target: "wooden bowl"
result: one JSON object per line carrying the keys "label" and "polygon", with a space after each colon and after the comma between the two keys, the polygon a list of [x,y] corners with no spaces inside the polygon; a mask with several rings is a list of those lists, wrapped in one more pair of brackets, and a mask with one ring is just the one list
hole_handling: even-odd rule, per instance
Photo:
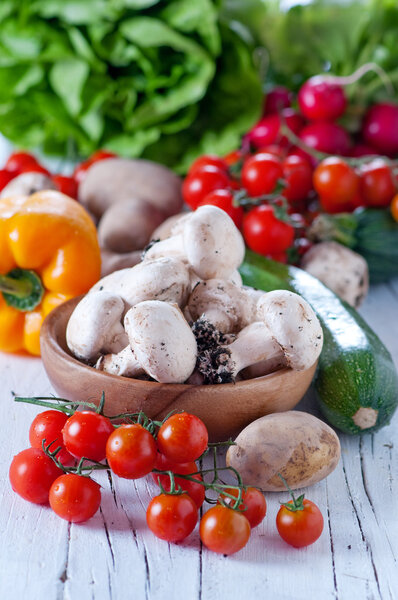
{"label": "wooden bowl", "polygon": [[53,310],[44,321],[41,332],[41,350],[44,367],[53,386],[60,396],[77,402],[84,401],[99,402],[102,392],[105,392],[105,413],[110,416],[126,412],[137,412],[141,410],[150,418],[160,420],[173,410],[179,411],[184,410],[196,414],[204,421],[209,431],[209,438],[214,441],[224,440],[234,436],[252,421],[266,414],[291,410],[300,400],[310,385],[316,368],[316,363],[308,370],[297,372],[290,369],[283,369],[268,375],[232,384],[209,385],[199,386],[183,384],[165,384],[113,375],[95,369],[80,362],[72,356],[66,344],[65,333],[68,320],[80,297],[66,302]]}

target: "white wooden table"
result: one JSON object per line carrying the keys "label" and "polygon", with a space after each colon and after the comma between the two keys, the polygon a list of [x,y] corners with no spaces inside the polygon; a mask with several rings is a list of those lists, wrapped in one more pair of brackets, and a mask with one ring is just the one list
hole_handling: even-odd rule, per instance
{"label": "white wooden table", "polygon": [[[398,599],[398,455],[397,450],[398,416],[377,434],[360,437],[341,435],[342,457],[339,466],[327,479],[306,490],[308,497],[317,503],[324,515],[325,527],[321,537],[313,546],[298,550],[287,545],[278,536],[274,521],[280,502],[289,499],[285,493],[267,494],[268,512],[265,521],[254,530],[246,548],[230,557],[213,554],[200,545],[197,528],[182,544],[172,545],[155,538],[145,525],[145,509],[157,488],[151,480],[126,481],[97,476],[103,486],[101,510],[87,524],[71,525],[55,516],[49,508],[29,504],[13,493],[8,482],[8,468],[13,456],[28,445],[28,428],[36,412],[35,407],[13,403],[12,392],[27,395],[47,395],[53,392],[39,359],[0,354],[0,369],[2,417],[0,423],[0,600],[9,600],[89,600],[145,600],[219,600],[249,600],[260,597],[278,600],[336,599],[341,600]],[[373,288],[361,311],[389,348],[398,364],[398,282]],[[312,395],[308,394],[299,407],[315,412]]]}

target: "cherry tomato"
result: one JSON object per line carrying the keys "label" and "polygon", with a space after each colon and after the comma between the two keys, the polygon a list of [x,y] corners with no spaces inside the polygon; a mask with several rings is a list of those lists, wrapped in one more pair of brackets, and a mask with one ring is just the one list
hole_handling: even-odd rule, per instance
{"label": "cherry tomato", "polygon": [[[354,201],[351,202],[340,203],[336,203],[332,197],[326,197],[320,196],[319,200],[323,211],[332,214],[336,214],[344,212],[353,212],[354,208]],[[355,196],[354,200],[358,197]]]}
{"label": "cherry tomato", "polygon": [[75,474],[64,474],[57,478],[52,485],[49,494],[49,499],[50,505],[54,512],[60,517],[70,522],[77,523],[85,521],[91,518],[97,511],[100,505],[101,499],[100,485],[88,477]]}
{"label": "cherry tomato", "polygon": [[37,163],[31,163],[33,164],[28,164],[22,168],[20,169],[19,174],[26,173],[32,173],[30,172],[40,173],[47,176],[47,177],[51,178],[51,174],[46,168],[41,165]]}
{"label": "cherry tomato", "polygon": [[240,150],[235,150],[226,155],[223,159],[227,166],[228,167],[234,165],[244,158],[244,153]]}
{"label": "cherry tomato", "polygon": [[152,499],[147,509],[146,516],[147,523],[152,532],[159,538],[173,543],[181,541],[187,537],[192,532],[196,525],[198,518],[198,510],[196,505],[192,498],[186,493],[175,495],[161,494]]}
{"label": "cherry tomato", "polygon": [[395,221],[398,222],[398,193],[397,196],[396,194],[392,200],[391,205],[390,211],[391,209],[391,213]]}
{"label": "cherry tomato", "polygon": [[7,184],[14,178],[16,174],[6,169],[1,169],[0,172],[0,192],[4,189]]}
{"label": "cherry tomato", "polygon": [[[186,475],[190,474],[198,481],[203,481],[202,476],[198,473],[196,473],[197,469],[195,462],[179,463],[175,463],[169,460],[163,455],[158,453],[155,466],[156,469]],[[205,500],[205,487],[199,483],[184,479],[179,477],[175,477],[175,483],[176,487],[180,486],[182,490],[186,491],[195,502],[195,503],[199,509]],[[165,474],[163,475],[152,473],[152,477],[157,484],[162,486],[165,491],[169,492],[171,488],[170,476]]]}
{"label": "cherry tomato", "polygon": [[263,153],[270,154],[280,159],[284,159],[286,155],[286,149],[276,144],[268,144],[270,145],[262,146],[258,149],[256,153],[258,154]]}
{"label": "cherry tomato", "polygon": [[281,192],[288,200],[294,202],[307,198],[312,189],[312,180],[313,170],[309,162],[303,157],[295,155],[290,155],[284,159],[282,163],[283,177],[288,186]]}
{"label": "cherry tomato", "polygon": [[109,158],[113,158],[117,157],[117,154],[104,150],[97,150],[88,160],[84,161],[77,165],[73,173],[73,177],[78,185],[82,182],[85,177],[87,169],[95,163]]}
{"label": "cherry tomato", "polygon": [[252,156],[246,160],[243,166],[241,177],[243,186],[251,197],[259,196],[270,193],[274,190],[278,180],[283,177],[283,173],[281,164],[278,158],[270,154],[264,154],[260,153]]}
{"label": "cherry tomato", "polygon": [[223,170],[211,165],[198,168],[194,173],[188,175],[183,182],[182,191],[184,200],[194,211],[200,202],[211,192],[217,189],[224,189],[228,188],[230,183],[228,175]]}
{"label": "cherry tomato", "polygon": [[114,428],[110,420],[102,415],[89,411],[80,411],[68,418],[62,431],[64,443],[66,448],[71,454],[77,458],[86,458],[97,461],[102,461],[106,455],[106,445],[108,438],[114,430]]}
{"label": "cherry tomato", "polygon": [[14,175],[21,173],[23,169],[27,166],[37,165],[38,163],[37,159],[31,154],[27,152],[15,152],[10,155],[5,165],[5,169],[14,173]]}
{"label": "cherry tomato", "polygon": [[242,513],[220,505],[216,505],[207,511],[201,520],[199,530],[201,539],[204,545],[212,551],[223,554],[228,555],[232,554],[240,550],[245,546],[249,539],[251,530],[248,519]]}
{"label": "cherry tomato", "polygon": [[[170,460],[165,456],[159,452],[158,452],[156,457],[155,468],[162,471],[171,471],[178,474],[189,474],[196,473],[198,470],[196,463],[192,461],[182,463],[178,463]],[[157,482],[157,474],[152,473],[153,478],[156,484]]]}
{"label": "cherry tomato", "polygon": [[61,175],[52,175],[52,179],[55,184],[60,192],[74,199],[77,199],[78,192],[78,188],[76,180],[72,177],[65,176]]}
{"label": "cherry tomato", "polygon": [[55,442],[50,448],[53,452],[57,447],[61,446],[61,450],[57,454],[57,458],[63,465],[67,466],[73,464],[75,459],[65,448],[63,440],[62,430],[68,418],[67,415],[57,410],[47,410],[37,415],[32,422],[29,431],[29,441],[32,447],[42,449],[42,443],[45,438],[46,445]]}
{"label": "cherry tomato", "polygon": [[240,229],[242,223],[244,211],[242,206],[233,206],[234,197],[230,190],[223,189],[215,190],[206,195],[204,199],[200,202],[197,207],[208,205],[216,206],[226,212],[234,222],[237,228]]}
{"label": "cherry tomato", "polygon": [[49,491],[52,484],[62,472],[56,465],[53,460],[44,453],[41,449],[35,448],[28,448],[17,454],[12,460],[9,471],[9,478],[13,490],[24,499],[37,504],[43,504],[48,503],[49,497]]}
{"label": "cherry tomato", "polygon": [[273,207],[269,205],[262,205],[252,209],[245,215],[243,223],[243,232],[245,240],[250,249],[263,255],[268,255],[283,252],[292,245],[294,238],[294,229],[291,225],[276,218]]}
{"label": "cherry tomato", "polygon": [[[249,522],[251,528],[258,526],[263,520],[266,514],[267,507],[265,497],[259,489],[253,487],[249,487],[242,491],[242,500],[239,506],[239,509]],[[224,494],[227,493],[237,498],[239,493],[238,489],[234,488],[227,488],[224,493],[219,496],[226,504],[234,508],[237,501]]]}
{"label": "cherry tomato", "polygon": [[204,167],[213,166],[219,169],[219,170],[227,172],[228,170],[228,165],[224,159],[220,157],[213,155],[202,155],[193,162],[189,169],[189,174],[195,173],[196,171],[200,170]]}
{"label": "cherry tomato", "polygon": [[361,167],[360,188],[361,195],[366,206],[377,207],[381,208],[388,207],[393,197],[397,190],[394,182],[392,173],[388,165],[381,159],[376,159]]}
{"label": "cherry tomato", "polygon": [[192,414],[183,412],[172,415],[163,423],[158,432],[157,439],[158,448],[167,458],[177,463],[194,461],[200,457],[207,448],[208,440],[208,434],[206,426],[201,419]]}
{"label": "cherry tomato", "polygon": [[359,177],[351,167],[343,159],[336,157],[329,157],[321,162],[315,170],[313,179],[315,189],[322,199],[327,199],[332,206],[339,207],[348,203],[352,202],[359,190]]}
{"label": "cherry tomato", "polygon": [[111,158],[116,158],[119,156],[118,155],[110,151],[100,149],[92,154],[89,159],[90,164]]}
{"label": "cherry tomato", "polygon": [[[277,513],[276,524],[280,536],[289,544],[297,548],[307,546],[315,542],[320,536],[323,530],[323,517],[318,507],[311,500],[303,499],[303,510],[289,510],[286,506],[282,505]],[[293,500],[287,503],[293,506]]]}
{"label": "cherry tomato", "polygon": [[305,82],[300,89],[298,95],[298,101],[301,113],[309,120],[322,120],[326,121],[338,119],[344,112],[347,104],[347,100],[343,88],[339,85],[328,82],[323,76],[314,76]]}
{"label": "cherry tomato", "polygon": [[141,424],[128,424],[119,426],[110,436],[106,445],[106,457],[112,471],[117,475],[123,478],[130,479],[134,479],[142,477],[150,473],[155,466],[157,455],[157,450],[156,443],[153,436]]}

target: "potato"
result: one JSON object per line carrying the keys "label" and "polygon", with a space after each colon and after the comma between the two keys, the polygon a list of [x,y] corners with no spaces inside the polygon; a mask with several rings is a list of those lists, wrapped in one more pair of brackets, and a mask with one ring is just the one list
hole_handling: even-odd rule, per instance
{"label": "potato", "polygon": [[336,433],[324,422],[312,415],[298,411],[288,411],[264,416],[248,425],[236,438],[236,445],[229,447],[227,454],[227,465],[235,468],[240,472],[244,484],[256,486],[265,491],[284,491],[285,487],[278,475],[280,472],[292,490],[311,485],[323,479],[335,469],[340,457],[340,444]]}
{"label": "potato", "polygon": [[136,159],[110,158],[95,163],[89,168],[85,177],[79,187],[79,200],[98,220],[108,207],[121,200],[127,200],[132,198],[145,201],[164,213],[165,218],[181,211],[183,202],[181,191],[181,179],[169,169],[162,165],[146,160]]}
{"label": "potato", "polygon": [[144,201],[131,198],[128,200],[122,200],[113,204],[105,211],[100,220],[98,227],[98,237],[101,248],[105,248],[114,252],[124,253],[145,248],[151,237],[152,231],[164,221],[164,215],[160,210]]}

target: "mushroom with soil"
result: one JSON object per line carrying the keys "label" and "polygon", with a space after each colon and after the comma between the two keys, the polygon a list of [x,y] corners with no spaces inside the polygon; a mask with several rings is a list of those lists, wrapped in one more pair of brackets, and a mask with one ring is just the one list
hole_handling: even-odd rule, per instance
{"label": "mushroom with soil", "polygon": [[136,375],[141,374],[143,370],[155,380],[162,383],[182,383],[188,379],[194,370],[197,357],[197,347],[195,337],[178,306],[174,304],[157,300],[148,300],[135,305],[126,313],[124,322],[130,345],[130,355],[126,348],[118,355],[107,357],[97,363],[97,368],[111,373]]}
{"label": "mushroom with soil", "polygon": [[252,323],[243,329],[232,344],[205,351],[198,359],[198,369],[203,375],[206,383],[226,383],[233,382],[240,371],[246,367],[264,360],[283,361],[284,365],[298,371],[311,367],[317,359],[322,349],[323,335],[321,325],[313,310],[307,302],[297,294],[284,290],[276,290],[263,295],[258,302],[257,306],[258,314],[262,316],[262,320]]}
{"label": "mushroom with soil", "polygon": [[101,291],[85,295],[75,308],[69,319],[66,330],[66,341],[68,347],[76,358],[90,362],[97,360],[101,354],[112,353],[117,353],[127,345],[128,339],[122,323],[125,306],[121,297],[116,294],[106,291]]}
{"label": "mushroom with soil", "polygon": [[334,241],[326,241],[313,245],[304,256],[300,266],[309,273],[317,278],[349,304],[355,308],[358,308],[366,296],[369,286],[369,275],[367,262],[362,256],[348,248]]}
{"label": "mushroom with soil", "polygon": [[227,279],[243,261],[245,249],[243,238],[230,217],[222,210],[214,206],[206,205],[199,208],[184,221],[182,231],[168,238],[153,244],[146,252],[144,260],[165,256],[176,256],[187,261],[197,275],[202,279],[223,278]]}

